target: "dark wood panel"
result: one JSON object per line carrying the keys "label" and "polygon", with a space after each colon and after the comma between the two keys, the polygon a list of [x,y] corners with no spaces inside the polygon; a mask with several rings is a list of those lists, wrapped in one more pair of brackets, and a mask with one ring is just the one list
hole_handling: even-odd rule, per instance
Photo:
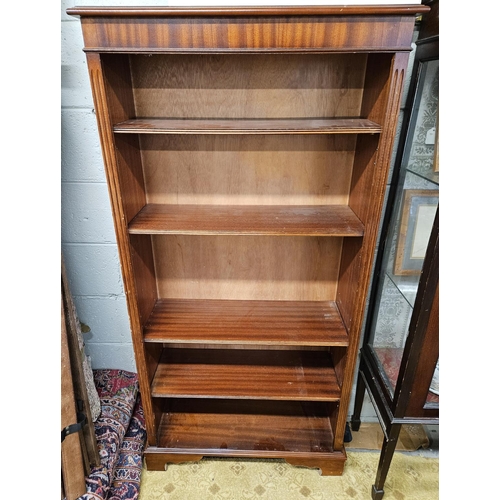
{"label": "dark wood panel", "polygon": [[328,417],[330,405],[324,403],[212,400],[177,400],[172,400],[169,410],[164,414],[159,429],[159,446],[167,449],[191,449],[227,452],[233,450],[263,451],[314,452],[333,452],[333,435]]}
{"label": "dark wood panel", "polygon": [[250,301],[228,300],[182,300],[170,299],[158,301],[144,329],[144,341],[149,342],[232,344],[308,346],[347,346],[349,341],[335,302],[317,301]]}
{"label": "dark wood panel", "polygon": [[150,119],[142,118],[124,121],[113,126],[115,133],[194,134],[326,134],[351,134],[366,133],[371,134],[380,132],[381,126],[369,120],[352,118],[348,119],[249,119]]}
{"label": "dark wood panel", "polygon": [[362,236],[364,227],[348,206],[322,206],[318,205],[296,206],[270,205],[266,206],[236,205],[227,206],[215,205],[177,205],[147,204],[129,224],[129,234],[183,234],[192,235],[209,234],[270,235],[337,236]]}
{"label": "dark wood panel", "polygon": [[185,397],[276,400],[335,401],[339,399],[340,391],[329,353],[322,351],[288,351],[274,350],[266,351],[258,350],[254,351],[244,350],[165,349],[152,384],[152,396],[157,397]]}

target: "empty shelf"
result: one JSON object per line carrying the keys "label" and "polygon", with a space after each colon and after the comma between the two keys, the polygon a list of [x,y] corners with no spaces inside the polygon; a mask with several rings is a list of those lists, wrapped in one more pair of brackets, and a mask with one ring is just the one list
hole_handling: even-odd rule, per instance
{"label": "empty shelf", "polygon": [[325,351],[208,349],[194,349],[174,348],[164,350],[152,383],[152,397],[184,397],[275,400],[328,401],[338,401],[340,397],[340,389],[334,370],[330,353]]}
{"label": "empty shelf", "polygon": [[309,118],[287,119],[175,119],[140,118],[128,120],[114,125],[114,133],[163,134],[358,134],[365,133],[369,134],[380,133],[381,126],[367,119],[355,118]]}
{"label": "empty shelf", "polygon": [[348,336],[335,302],[325,301],[281,301],[164,299],[158,301],[144,328],[144,341],[150,342],[205,344],[223,344],[321,346],[348,346]]}
{"label": "empty shelf", "polygon": [[186,234],[199,235],[203,234],[274,235],[333,236],[363,236],[364,226],[348,206],[342,205],[302,205],[298,206],[270,205],[259,206],[249,205],[179,205],[147,204],[129,224],[129,234]]}

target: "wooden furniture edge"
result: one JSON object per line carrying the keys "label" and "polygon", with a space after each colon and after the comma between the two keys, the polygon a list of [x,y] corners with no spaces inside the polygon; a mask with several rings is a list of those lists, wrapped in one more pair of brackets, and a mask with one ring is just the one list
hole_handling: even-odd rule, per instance
{"label": "wooden furniture edge", "polygon": [[335,6],[288,6],[278,7],[274,6],[260,7],[143,7],[111,7],[77,6],[67,9],[66,13],[71,16],[83,17],[132,16],[157,17],[196,16],[228,16],[232,17],[241,16],[297,16],[320,15],[409,15],[423,14],[430,11],[430,7],[423,5],[382,5],[357,6],[353,5]]}
{"label": "wooden furniture edge", "polygon": [[173,449],[166,451],[165,448],[147,447],[144,453],[147,470],[158,471],[166,470],[169,464],[177,464],[187,462],[199,461],[205,458],[215,457],[220,458],[252,458],[281,459],[286,461],[289,465],[311,468],[319,468],[323,476],[339,476],[343,474],[344,466],[347,459],[345,448],[331,453],[315,453],[312,457],[312,453],[299,452],[267,451],[263,453],[262,451],[234,450],[228,451],[195,449],[189,450],[179,450]]}

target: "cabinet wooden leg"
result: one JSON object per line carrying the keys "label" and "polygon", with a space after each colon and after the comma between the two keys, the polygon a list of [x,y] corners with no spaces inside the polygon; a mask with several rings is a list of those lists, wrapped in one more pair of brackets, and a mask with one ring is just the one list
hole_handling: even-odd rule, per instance
{"label": "cabinet wooden leg", "polygon": [[401,429],[401,424],[391,424],[388,429],[388,440],[387,438],[383,441],[376,477],[375,483],[372,488],[372,500],[378,500],[382,499],[384,492],[383,488],[390,466]]}
{"label": "cabinet wooden leg", "polygon": [[383,489],[379,490],[376,489],[375,485],[372,485],[372,492],[371,497],[372,495],[372,500],[380,500],[382,499],[384,495],[384,491]]}
{"label": "cabinet wooden leg", "polygon": [[287,457],[285,460],[291,465],[296,466],[302,466],[312,468],[320,468],[320,473],[324,476],[339,476],[343,474],[344,466],[345,462],[345,458],[341,459],[313,459],[304,458],[296,459]]}

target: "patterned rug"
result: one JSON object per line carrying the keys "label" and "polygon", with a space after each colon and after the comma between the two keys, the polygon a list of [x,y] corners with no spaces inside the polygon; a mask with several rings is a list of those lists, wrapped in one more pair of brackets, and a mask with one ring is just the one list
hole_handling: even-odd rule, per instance
{"label": "patterned rug", "polygon": [[[167,471],[149,471],[143,469],[139,500],[326,500],[363,500],[371,498],[371,488],[375,478],[380,453],[349,451],[343,476],[321,476],[317,470],[291,466],[281,460],[236,460],[209,458],[196,463],[169,465]],[[384,500],[437,500],[439,496],[439,459],[424,457],[395,452],[384,488]]]}
{"label": "patterned rug", "polygon": [[142,469],[142,457],[146,436],[144,417],[140,394],[138,390],[138,379],[137,374],[121,370],[94,370],[94,377],[95,386],[100,399],[101,412],[95,423],[95,431],[101,463],[99,467],[94,467],[86,479],[87,492],[77,500],[134,500],[138,499]]}

